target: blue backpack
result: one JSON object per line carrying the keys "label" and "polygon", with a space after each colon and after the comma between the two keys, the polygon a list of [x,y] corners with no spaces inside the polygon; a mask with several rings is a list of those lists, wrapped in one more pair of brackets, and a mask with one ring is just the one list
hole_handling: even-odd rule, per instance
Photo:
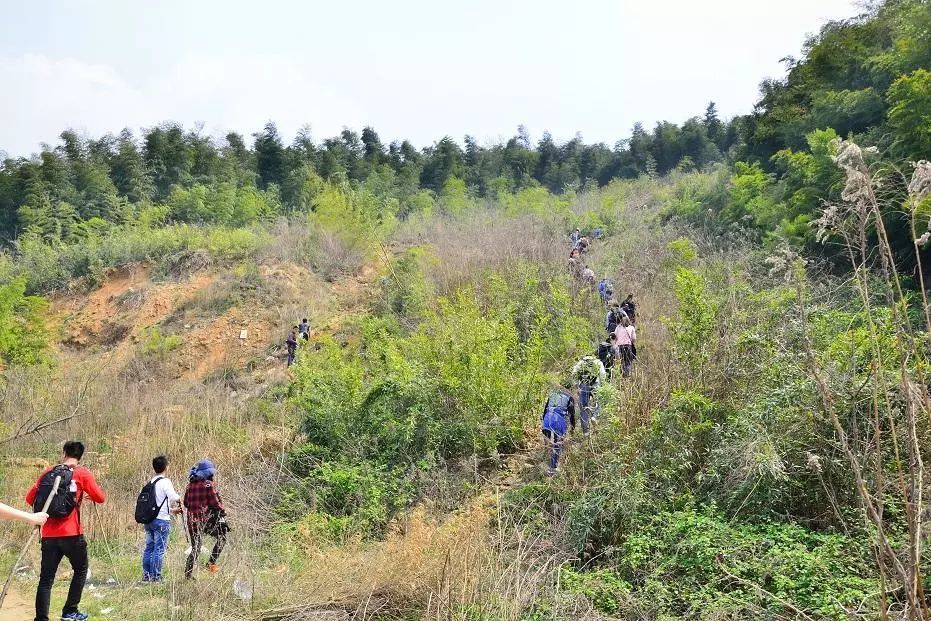
{"label": "blue backpack", "polygon": [[561,392],[555,391],[550,394],[546,405],[542,423],[542,429],[550,431],[559,436],[565,435],[567,431],[567,426],[568,408],[571,398],[570,396]]}

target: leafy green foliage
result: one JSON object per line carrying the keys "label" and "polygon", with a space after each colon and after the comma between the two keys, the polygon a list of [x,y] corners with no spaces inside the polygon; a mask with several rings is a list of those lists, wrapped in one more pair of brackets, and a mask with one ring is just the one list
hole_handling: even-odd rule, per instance
{"label": "leafy green foliage", "polygon": [[45,323],[46,299],[39,297],[26,295],[26,277],[19,276],[7,284],[0,286],[0,359],[7,364],[35,364],[47,359],[49,335]]}
{"label": "leafy green foliage", "polygon": [[[494,273],[485,274],[482,291],[463,289],[454,298],[433,300],[419,271],[426,254],[415,250],[402,257],[385,278],[387,305],[385,316],[364,320],[359,326],[359,340],[345,346],[325,337],[318,348],[301,356],[291,397],[304,414],[302,429],[307,442],[291,453],[292,468],[303,477],[305,489],[313,489],[317,499],[334,498],[332,503],[315,504],[316,509],[334,517],[351,517],[352,530],[376,534],[397,510],[410,503],[422,473],[456,457],[481,457],[513,452],[523,444],[525,426],[538,416],[538,400],[548,382],[546,370],[552,355],[576,347],[585,334],[578,334],[579,320],[572,312],[566,281],[545,282],[531,267],[517,270],[506,279]],[[353,487],[356,500],[347,503],[342,485]],[[376,481],[389,487],[377,489]]]}
{"label": "leafy green foliage", "polygon": [[163,359],[171,352],[178,348],[183,344],[183,340],[180,336],[168,334],[164,334],[158,327],[151,327],[146,330],[143,337],[141,348],[143,354],[158,359]]}
{"label": "leafy green foliage", "polygon": [[848,619],[847,611],[867,602],[873,606],[879,580],[872,578],[870,553],[867,547],[841,535],[815,533],[790,524],[733,525],[715,513],[685,509],[646,517],[624,541],[617,568],[617,578],[602,578],[595,588],[582,582],[594,595],[593,599],[606,613],[624,593],[627,583],[636,591],[639,602],[656,614],[688,619],[759,618],[759,614],[793,616],[795,612],[785,601],[817,618]]}

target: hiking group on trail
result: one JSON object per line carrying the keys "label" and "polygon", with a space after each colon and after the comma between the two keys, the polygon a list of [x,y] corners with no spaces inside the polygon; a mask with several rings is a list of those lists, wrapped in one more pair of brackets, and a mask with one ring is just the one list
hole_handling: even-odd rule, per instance
{"label": "hiking group on trail", "polygon": [[310,324],[307,318],[303,318],[299,324],[293,326],[286,339],[287,357],[287,366],[289,367],[293,365],[295,361],[299,340],[309,341],[311,330]]}
{"label": "hiking group on trail", "polygon": [[[0,519],[19,520],[40,528],[41,554],[39,577],[35,600],[35,621],[48,621],[52,588],[61,561],[67,557],[73,573],[60,618],[64,621],[84,621],[90,617],[79,610],[89,566],[88,548],[81,518],[81,506],[85,499],[97,504],[105,503],[107,496],[90,470],[79,464],[85,453],[84,443],[75,440],[64,443],[59,463],[44,470],[25,496],[26,503],[34,508],[33,514],[0,503]],[[172,516],[184,515],[186,536],[190,544],[184,571],[185,578],[192,579],[204,536],[216,540],[205,568],[212,573],[219,572],[218,561],[230,532],[223,503],[216,485],[217,467],[208,459],[199,460],[189,471],[187,488],[183,497],[177,493],[169,476],[169,458],[160,454],[151,461],[153,473],[138,495],[135,508],[135,521],[144,527],[145,543],[142,552],[142,584],[157,583],[163,581],[163,567],[171,532]]]}
{"label": "hiking group on trail", "polygon": [[[633,293],[629,293],[622,303],[614,300],[614,286],[610,279],[602,278],[596,283],[596,275],[590,265],[582,261],[582,257],[592,247],[589,239],[577,227],[570,235],[571,247],[568,266],[571,276],[590,292],[597,291],[599,299],[606,309],[604,328],[608,336],[597,345],[595,354],[584,356],[572,366],[568,378],[558,387],[550,391],[544,404],[541,429],[549,449],[548,474],[552,476],[558,471],[560,457],[569,433],[575,432],[577,415],[584,436],[589,436],[593,423],[597,422],[600,411],[597,398],[598,388],[613,377],[613,369],[620,365],[622,378],[629,378],[637,355],[636,306]],[[599,228],[592,232],[592,239],[599,239],[603,231]],[[572,393],[577,390],[578,398]]]}

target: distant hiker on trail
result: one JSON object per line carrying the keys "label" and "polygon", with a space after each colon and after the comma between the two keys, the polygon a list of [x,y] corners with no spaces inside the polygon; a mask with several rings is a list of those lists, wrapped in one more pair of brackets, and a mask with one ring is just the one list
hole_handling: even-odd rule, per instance
{"label": "distant hiker on trail", "polygon": [[583,269],[581,271],[580,278],[584,286],[594,290],[595,284],[595,274],[593,270],[588,266],[583,266]]}
{"label": "distant hiker on trail", "polygon": [[309,322],[307,318],[303,318],[301,322],[298,326],[298,330],[299,334],[305,341],[309,340],[310,332],[311,330]]}
{"label": "distant hiker on trail", "polygon": [[167,549],[171,527],[171,515],[182,512],[179,503],[181,497],[175,490],[168,476],[169,459],[161,454],[152,460],[153,475],[148,484],[144,486],[137,501],[136,512],[136,522],[144,525],[145,535],[145,546],[142,557],[143,582],[161,582],[164,555]]}
{"label": "distant hiker on trail", "polygon": [[229,530],[226,520],[225,510],[214,480],[216,468],[210,460],[203,459],[190,469],[189,483],[184,496],[183,504],[187,511],[187,524],[191,548],[187,558],[185,573],[186,578],[192,578],[194,566],[200,553],[203,535],[216,538],[206,569],[213,573],[220,571],[217,562],[226,542],[226,536]]}
{"label": "distant hiker on trail", "polygon": [[586,436],[590,434],[590,422],[596,418],[596,405],[593,391],[606,379],[606,371],[602,362],[594,356],[588,354],[578,361],[571,370],[573,377],[578,381],[580,418],[582,432]]}
{"label": "distant hiker on trail", "polygon": [[581,274],[582,268],[582,264],[579,258],[578,252],[574,250],[570,257],[568,261],[568,267],[570,275],[574,278],[579,278]]}
{"label": "distant hiker on trail", "polygon": [[35,621],[49,621],[49,612],[51,592],[59,564],[63,558],[67,558],[73,570],[73,576],[61,616],[62,621],[85,621],[89,616],[78,610],[85,584],[89,564],[87,546],[80,517],[80,505],[86,495],[94,503],[104,503],[107,495],[98,485],[92,473],[78,464],[86,450],[82,442],[70,441],[64,444],[61,463],[44,471],[26,495],[26,502],[40,511],[51,493],[56,478],[60,478],[59,489],[49,504],[48,513],[50,517],[41,530],[41,568],[35,603],[36,611]]}
{"label": "distant hiker on trail", "polygon": [[599,296],[602,302],[606,304],[611,298],[613,294],[613,286],[610,280],[606,278],[602,278],[598,284],[598,290]]}
{"label": "distant hiker on trail", "polygon": [[587,252],[590,244],[589,240],[585,237],[581,237],[578,242],[576,247],[582,255]]}
{"label": "distant hiker on trail", "polygon": [[612,370],[614,363],[620,356],[620,352],[617,343],[617,334],[611,333],[606,341],[602,341],[599,345],[597,351],[597,356],[604,366],[608,379],[611,379]]}
{"label": "distant hiker on trail", "polygon": [[542,420],[542,432],[550,446],[550,458],[548,470],[548,474],[552,476],[558,471],[558,463],[564,440],[570,425],[574,431],[575,425],[575,399],[566,389],[571,386],[571,381],[567,381],[564,389],[554,390],[550,393],[545,404]]}
{"label": "distant hiker on trail", "polygon": [[623,310],[622,311],[619,304],[615,301],[610,303],[610,306],[606,314],[605,323],[605,328],[608,333],[613,333],[626,315]]}
{"label": "distant hiker on trail", "polygon": [[634,294],[630,293],[621,305],[621,308],[625,313],[633,325],[636,323],[636,313],[635,304],[633,300]]}
{"label": "distant hiker on trail", "polygon": [[622,365],[622,372],[624,377],[628,377],[634,360],[634,352],[633,348],[636,337],[636,333],[635,329],[631,331],[627,328],[632,327],[628,318],[624,317],[621,322],[617,327],[615,331],[616,338],[620,353],[620,357]]}
{"label": "distant hiker on trail", "polygon": [[28,523],[34,526],[41,526],[46,523],[49,514],[42,512],[32,513],[16,509],[0,502],[0,519],[5,520],[16,520]]}
{"label": "distant hiker on trail", "polygon": [[579,228],[576,228],[570,236],[570,240],[575,248],[581,238],[581,232]]}
{"label": "distant hiker on trail", "polygon": [[287,359],[287,366],[290,367],[294,363],[298,341],[298,332],[299,328],[296,324],[291,330],[288,335],[286,342],[288,358]]}

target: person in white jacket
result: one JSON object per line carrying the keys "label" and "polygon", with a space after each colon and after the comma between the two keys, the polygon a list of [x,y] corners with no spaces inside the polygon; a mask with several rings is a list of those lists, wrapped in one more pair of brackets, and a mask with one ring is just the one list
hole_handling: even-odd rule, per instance
{"label": "person in white jacket", "polygon": [[159,514],[151,523],[145,524],[146,541],[142,558],[143,582],[160,582],[162,578],[162,570],[164,557],[167,549],[171,526],[171,515],[180,512],[180,496],[175,490],[171,481],[168,477],[168,470],[169,462],[167,456],[159,455],[152,460],[154,475],[150,481],[154,486],[156,503],[159,507]]}

